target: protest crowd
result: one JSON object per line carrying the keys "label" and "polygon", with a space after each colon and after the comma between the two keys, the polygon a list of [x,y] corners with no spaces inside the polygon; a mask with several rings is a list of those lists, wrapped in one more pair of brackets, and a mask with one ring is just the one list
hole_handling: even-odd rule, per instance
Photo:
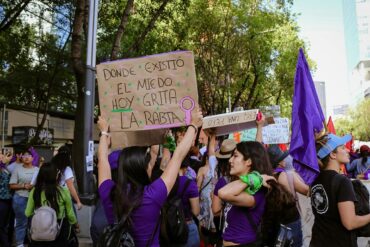
{"label": "protest crowd", "polygon": [[[369,178],[370,168],[369,147],[363,144],[357,153],[345,145],[352,140],[351,135],[339,136],[324,130],[322,113],[313,102],[306,110],[314,113],[306,124],[294,115],[297,111],[302,111],[301,105],[296,104],[302,93],[296,81],[292,117],[292,132],[289,142],[268,144],[263,141],[263,129],[267,124],[266,118],[260,111],[253,115],[253,124],[257,130],[254,140],[242,141],[225,134],[219,134],[216,127],[206,127],[202,111],[197,107],[191,110],[191,115],[185,115],[186,124],[167,129],[160,145],[136,145],[112,150],[113,135],[112,126],[105,117],[99,117],[97,124],[100,132],[96,171],[98,198],[91,224],[90,233],[94,246],[100,247],[105,246],[187,246],[191,247],[230,246],[250,247],[255,246],[343,246],[348,247],[357,246],[357,237],[370,237],[370,223],[369,194],[359,180]],[[49,162],[43,163],[35,149],[16,150],[15,154],[0,154],[0,246],[79,246],[76,234],[80,231],[76,211],[83,207],[74,184],[75,178],[71,161],[71,152],[67,146],[62,146]],[[366,192],[363,212],[359,212],[359,191]],[[308,208],[302,205],[302,197],[311,204]],[[301,144],[309,140],[311,146]],[[309,90],[313,100],[315,92]],[[316,168],[306,164],[317,164]],[[309,228],[308,241],[307,234],[305,228]]]}

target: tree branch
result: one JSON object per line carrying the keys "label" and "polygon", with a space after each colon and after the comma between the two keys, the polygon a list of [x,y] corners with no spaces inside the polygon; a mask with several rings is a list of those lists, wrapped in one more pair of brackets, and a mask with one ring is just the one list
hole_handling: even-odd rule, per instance
{"label": "tree branch", "polygon": [[132,11],[134,4],[134,0],[128,0],[125,8],[122,15],[120,24],[117,31],[115,36],[111,53],[111,60],[113,60],[117,59],[117,53],[119,53],[121,40],[128,22],[129,17]]}
{"label": "tree branch", "polygon": [[147,35],[154,27],[157,20],[164,11],[164,10],[166,6],[169,2],[171,0],[163,0],[163,1],[160,7],[154,14],[146,27],[139,37],[138,37],[130,48],[128,52],[128,54],[133,54],[133,53],[138,51],[140,48],[144,40]]}

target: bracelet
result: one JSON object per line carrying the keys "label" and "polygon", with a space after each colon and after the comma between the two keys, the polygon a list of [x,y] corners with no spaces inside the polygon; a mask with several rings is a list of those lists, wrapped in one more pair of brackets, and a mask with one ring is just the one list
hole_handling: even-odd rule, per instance
{"label": "bracelet", "polygon": [[198,129],[195,125],[191,124],[187,126],[190,127],[194,128],[196,134],[198,130]]}
{"label": "bracelet", "polygon": [[109,133],[105,131],[101,131],[100,134],[100,136],[103,136],[104,135],[108,137],[110,136],[110,133]]}

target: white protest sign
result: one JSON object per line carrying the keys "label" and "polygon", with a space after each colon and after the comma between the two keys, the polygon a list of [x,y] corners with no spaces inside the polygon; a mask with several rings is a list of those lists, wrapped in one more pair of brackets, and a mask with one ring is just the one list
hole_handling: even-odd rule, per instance
{"label": "white protest sign", "polygon": [[275,124],[271,124],[267,126],[263,127],[262,131],[263,137],[263,142],[266,144],[273,144],[288,143],[289,141],[289,119],[287,118],[274,118]]}

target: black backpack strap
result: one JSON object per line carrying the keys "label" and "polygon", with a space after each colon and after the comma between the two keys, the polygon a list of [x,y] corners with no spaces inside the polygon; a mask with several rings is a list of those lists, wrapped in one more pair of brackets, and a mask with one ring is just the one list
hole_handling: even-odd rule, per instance
{"label": "black backpack strap", "polygon": [[199,190],[199,194],[201,194],[202,191],[211,183],[212,179],[211,177],[208,182]]}

